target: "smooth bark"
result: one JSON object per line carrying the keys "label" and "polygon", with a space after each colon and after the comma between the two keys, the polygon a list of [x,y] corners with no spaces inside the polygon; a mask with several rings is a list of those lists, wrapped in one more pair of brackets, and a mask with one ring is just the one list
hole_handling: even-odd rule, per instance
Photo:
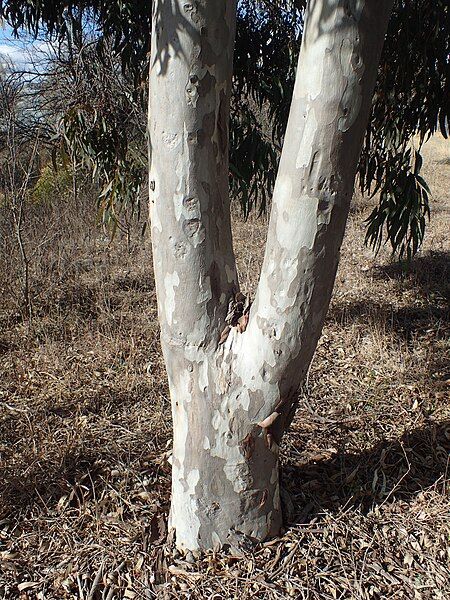
{"label": "smooth bark", "polygon": [[244,536],[258,541],[278,533],[282,522],[278,474],[279,443],[295,409],[295,397],[313,356],[330,299],[354,183],[356,165],[367,120],[379,58],[392,0],[311,0],[308,9],[293,100],[275,190],[264,262],[254,304],[250,308],[239,291],[231,238],[228,190],[228,122],[236,3],[221,0],[183,1],[155,0],[154,7],[149,115],[150,147],[150,206],[154,260],[162,344],[169,380],[174,428],[171,522],[179,549],[206,549],[225,544],[238,545]]}

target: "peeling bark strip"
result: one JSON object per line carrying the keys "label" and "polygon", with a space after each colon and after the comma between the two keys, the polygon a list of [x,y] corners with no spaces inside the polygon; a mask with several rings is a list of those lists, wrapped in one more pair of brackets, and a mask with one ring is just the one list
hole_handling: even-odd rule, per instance
{"label": "peeling bark strip", "polygon": [[280,440],[293,415],[295,395],[313,356],[330,298],[353,187],[356,164],[367,119],[380,51],[392,2],[388,0],[313,0],[309,3],[293,101],[275,191],[264,263],[255,301],[251,308],[239,290],[232,246],[228,190],[228,123],[236,8],[234,0],[154,0],[149,111],[150,157],[150,208],[154,262],[162,345],[169,379],[174,429],[171,520],[178,548],[195,550],[239,543],[243,536],[258,540],[277,534],[282,524],[277,462]]}

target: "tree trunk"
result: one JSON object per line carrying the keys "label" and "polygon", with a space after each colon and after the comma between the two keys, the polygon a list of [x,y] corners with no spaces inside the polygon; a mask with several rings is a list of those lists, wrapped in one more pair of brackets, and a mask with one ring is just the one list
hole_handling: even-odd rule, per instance
{"label": "tree trunk", "polygon": [[355,170],[367,120],[379,57],[392,0],[311,0],[308,9],[293,100],[275,190],[264,262],[255,300],[250,309],[239,289],[232,246],[228,192],[228,122],[236,6],[234,1],[200,0],[196,2],[156,0],[154,5],[149,113],[150,149],[150,207],[154,261],[162,345],[168,373],[174,428],[171,523],[175,529],[177,546],[182,549],[206,549],[227,544],[236,545],[245,537],[260,541],[279,532],[282,521],[278,474],[279,440],[293,417],[297,392],[312,359],[330,299],[354,183]]}

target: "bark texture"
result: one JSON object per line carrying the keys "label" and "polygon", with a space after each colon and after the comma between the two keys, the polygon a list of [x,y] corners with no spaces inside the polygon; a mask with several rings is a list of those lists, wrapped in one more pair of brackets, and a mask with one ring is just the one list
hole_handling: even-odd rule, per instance
{"label": "bark texture", "polygon": [[150,206],[154,260],[162,344],[169,378],[174,428],[171,522],[176,531],[176,544],[183,549],[206,549],[225,544],[238,545],[244,536],[258,541],[278,533],[282,522],[278,474],[278,460],[280,439],[293,416],[296,394],[313,356],[330,299],[354,183],[356,165],[367,120],[379,57],[392,0],[313,0],[309,3],[293,101],[274,196],[266,252],[255,301],[250,308],[239,290],[232,246],[228,192],[228,123],[236,2],[219,0],[180,1],[156,0],[154,4],[149,114],[150,150]]}

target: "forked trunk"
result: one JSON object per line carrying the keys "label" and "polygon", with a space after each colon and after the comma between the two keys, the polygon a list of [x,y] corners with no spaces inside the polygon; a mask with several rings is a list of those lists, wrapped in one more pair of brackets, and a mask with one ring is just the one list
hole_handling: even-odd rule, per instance
{"label": "forked trunk", "polygon": [[293,415],[297,390],[307,371],[319,337],[332,290],[354,182],[356,165],[368,116],[377,67],[392,0],[313,0],[309,3],[289,121],[275,189],[265,257],[256,297],[250,309],[239,290],[232,246],[228,192],[228,123],[236,2],[220,0],[154,0],[149,116],[150,150],[150,206],[154,260],[162,344],[169,379],[174,429],[171,520],[178,548],[193,550],[238,543],[244,537],[261,540],[278,533],[282,522],[278,474],[279,442]]}

